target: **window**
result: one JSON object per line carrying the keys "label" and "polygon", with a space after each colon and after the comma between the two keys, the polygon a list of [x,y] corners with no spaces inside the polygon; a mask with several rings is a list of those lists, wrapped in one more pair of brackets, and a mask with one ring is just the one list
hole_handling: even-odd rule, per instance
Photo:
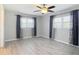
{"label": "window", "polygon": [[34,19],[32,18],[25,17],[21,17],[21,28],[34,28]]}
{"label": "window", "polygon": [[69,14],[68,16],[64,16],[62,22],[63,20],[63,28],[70,29],[71,27],[71,20]]}
{"label": "window", "polygon": [[67,16],[62,16],[55,18],[57,17],[54,18],[53,25],[54,28],[58,28],[69,29],[73,27],[71,26],[72,24],[70,17],[70,15],[65,15]]}
{"label": "window", "polygon": [[62,19],[60,18],[55,18],[54,21],[53,25],[55,29],[56,28],[62,28]]}

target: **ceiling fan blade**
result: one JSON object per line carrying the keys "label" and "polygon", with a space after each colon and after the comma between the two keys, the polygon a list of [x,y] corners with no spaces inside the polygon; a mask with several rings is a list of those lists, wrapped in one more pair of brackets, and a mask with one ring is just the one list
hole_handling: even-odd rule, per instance
{"label": "ceiling fan blade", "polygon": [[48,7],[48,9],[56,8],[54,7],[56,6],[52,6]]}
{"label": "ceiling fan blade", "polygon": [[49,12],[53,12],[55,11],[49,10],[47,11]]}
{"label": "ceiling fan blade", "polygon": [[43,8],[39,6],[35,6],[37,7],[41,9]]}
{"label": "ceiling fan blade", "polygon": [[37,11],[33,11],[35,12],[39,12],[41,10],[35,10]]}

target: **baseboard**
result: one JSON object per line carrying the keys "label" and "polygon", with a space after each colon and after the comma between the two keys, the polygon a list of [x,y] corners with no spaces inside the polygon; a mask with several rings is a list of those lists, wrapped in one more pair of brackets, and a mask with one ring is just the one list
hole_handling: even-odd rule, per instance
{"label": "baseboard", "polygon": [[38,38],[42,36],[34,36]]}
{"label": "baseboard", "polygon": [[60,40],[59,40],[53,39],[56,41],[67,44],[71,44]]}
{"label": "baseboard", "polygon": [[[17,40],[19,39],[14,38],[16,39],[11,39],[5,40],[5,42]],[[31,36],[27,37],[21,38],[23,39],[34,38]],[[38,36],[34,36],[37,37],[38,39]]]}
{"label": "baseboard", "polygon": [[25,39],[32,38],[32,36],[27,36],[29,37],[24,37],[21,39]]}
{"label": "baseboard", "polygon": [[17,40],[18,39],[8,39],[10,40],[5,40],[5,42]]}
{"label": "baseboard", "polygon": [[49,37],[47,36],[40,36],[43,38],[49,39]]}
{"label": "baseboard", "polygon": [[[71,46],[79,48],[79,46],[76,46],[66,42],[59,40],[54,40],[57,41],[68,45],[72,45]],[[49,39],[49,38],[44,36],[40,36],[36,38],[40,38]],[[5,42],[17,40],[19,39],[11,39],[9,40],[5,40]],[[24,39],[30,38],[32,37],[24,37]],[[2,45],[2,47],[3,47],[3,46]]]}
{"label": "baseboard", "polygon": [[73,46],[74,47],[79,48],[79,46],[74,45],[63,41],[59,40],[54,40],[56,41],[69,45]]}

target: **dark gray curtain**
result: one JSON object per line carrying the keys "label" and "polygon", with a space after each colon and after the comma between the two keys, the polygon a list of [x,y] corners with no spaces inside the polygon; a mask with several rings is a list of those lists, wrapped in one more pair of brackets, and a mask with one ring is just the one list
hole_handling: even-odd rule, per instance
{"label": "dark gray curtain", "polygon": [[79,25],[79,20],[78,22],[79,19],[78,14],[79,16],[78,10],[73,10],[71,13],[72,18],[73,22],[72,35],[72,44],[74,45],[78,45],[78,35],[79,29],[78,31]]}
{"label": "dark gray curtain", "polygon": [[34,17],[34,36],[38,35],[37,34],[37,26],[36,17]]}
{"label": "dark gray curtain", "polygon": [[20,32],[21,34],[20,22],[20,17],[22,16],[18,15],[17,14],[16,26],[16,38],[21,38]]}
{"label": "dark gray curtain", "polygon": [[52,30],[53,20],[54,16],[52,16],[54,15],[50,16],[50,20],[49,27],[49,38],[52,38]]}

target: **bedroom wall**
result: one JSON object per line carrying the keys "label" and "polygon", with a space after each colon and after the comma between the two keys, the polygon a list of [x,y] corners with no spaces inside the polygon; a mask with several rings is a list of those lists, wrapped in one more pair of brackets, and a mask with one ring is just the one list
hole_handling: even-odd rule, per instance
{"label": "bedroom wall", "polygon": [[14,40],[16,40],[16,14],[10,11],[6,11],[5,9],[5,41]]}
{"label": "bedroom wall", "polygon": [[[15,12],[6,10],[5,13],[6,11],[5,17],[5,21],[6,19],[5,24],[5,40],[12,40],[16,39],[16,16],[17,14],[21,14],[22,16],[26,16],[35,17],[32,15],[28,15],[22,14],[18,12]],[[49,13],[49,14],[41,16],[37,16],[37,36],[40,37],[40,36],[45,38],[49,38],[49,24],[50,16],[53,15],[53,13]],[[54,14],[56,15],[58,15],[63,14],[69,12],[74,9],[78,9],[79,7],[78,5],[77,7],[73,7],[65,10],[62,10],[62,12],[58,12]]]}
{"label": "bedroom wall", "polygon": [[[60,41],[60,42],[67,43],[68,44],[70,39],[70,36],[69,35],[70,35],[70,31],[68,29],[56,29],[55,31],[56,31],[54,35],[53,32],[52,33],[53,35],[52,36],[55,36],[55,38],[54,39],[52,38],[52,40],[57,40],[57,41]],[[51,25],[49,23],[50,23],[50,17],[51,15],[45,15],[42,17],[42,32],[41,32],[42,37],[44,37],[44,38],[49,38],[49,26]],[[62,16],[61,15],[65,15],[65,13],[64,14],[56,15],[56,17]],[[62,39],[63,36],[63,39]],[[53,30],[52,31],[53,31]]]}
{"label": "bedroom wall", "polygon": [[38,16],[40,17],[37,17],[37,37],[42,37],[43,28],[42,25],[43,27],[43,23],[42,20],[43,22],[42,16]]}
{"label": "bedroom wall", "polygon": [[50,15],[46,15],[42,17],[41,26],[41,36],[45,38],[49,38],[49,27]]}
{"label": "bedroom wall", "polygon": [[[54,13],[48,13],[47,15],[43,15],[42,18],[41,26],[42,25],[41,27],[42,29],[41,33],[41,36],[45,38],[49,38],[49,26],[50,16],[52,15],[61,16],[61,14],[63,14],[71,12],[72,10],[79,9],[79,5],[75,5],[77,6],[71,6],[73,7],[63,10],[61,11],[63,12],[59,11]],[[60,35],[62,35],[66,34],[67,37],[67,33],[68,32],[64,33],[64,32]],[[63,38],[62,40],[59,40],[63,42]],[[67,42],[69,40],[64,40]],[[59,35],[56,36],[61,37]],[[65,39],[68,38],[68,37],[65,38]],[[66,30],[62,30],[64,31]],[[58,30],[57,32],[59,32]],[[69,35],[69,34],[68,33],[68,35]]]}
{"label": "bedroom wall", "polygon": [[4,9],[3,5],[0,4],[0,47],[3,47],[4,45]]}
{"label": "bedroom wall", "polygon": [[[37,32],[37,36],[40,36],[40,25],[39,24],[41,23],[38,23],[41,19],[41,16],[27,15],[29,14],[25,15],[27,14],[23,14],[21,13],[8,10],[5,10],[5,41],[8,41],[17,40],[16,37],[16,15],[20,14],[22,16],[27,17],[25,16],[30,17],[37,17]],[[26,34],[25,31],[24,33]]]}

